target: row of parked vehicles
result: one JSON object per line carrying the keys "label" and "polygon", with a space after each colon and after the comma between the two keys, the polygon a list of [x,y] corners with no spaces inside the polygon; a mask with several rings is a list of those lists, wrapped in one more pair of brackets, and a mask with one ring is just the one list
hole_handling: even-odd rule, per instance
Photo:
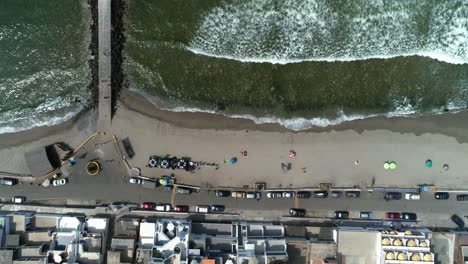
{"label": "row of parked vehicles", "polygon": [[[417,220],[417,216],[415,213],[405,212],[401,213],[395,212],[387,212],[385,215],[387,219],[398,220],[407,220],[411,221]],[[292,208],[288,211],[290,215],[296,217],[304,217],[306,214],[306,210],[301,208]],[[339,219],[348,219],[349,217],[349,212],[347,211],[335,211],[334,214],[334,218]],[[373,217],[373,212],[364,211],[359,213],[359,218],[362,219],[372,219]]]}
{"label": "row of parked vehicles", "polygon": [[[157,204],[153,202],[145,202],[140,205],[140,209],[149,210],[153,210],[163,212],[189,212],[189,206],[183,205],[178,205],[172,208],[173,207],[169,204],[165,203]],[[204,205],[198,205],[196,208],[196,212],[203,213],[217,213],[224,212],[225,208],[225,206],[221,205],[210,205],[212,206]]]}

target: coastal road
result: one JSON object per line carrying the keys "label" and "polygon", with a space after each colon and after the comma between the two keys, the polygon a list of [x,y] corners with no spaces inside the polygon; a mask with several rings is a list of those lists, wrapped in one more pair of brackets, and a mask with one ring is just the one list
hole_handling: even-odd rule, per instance
{"label": "coastal road", "polygon": [[[12,187],[0,186],[0,198],[9,199],[16,195],[26,196],[29,201],[36,200],[66,199],[81,200],[96,200],[105,202],[120,201],[139,203],[149,201],[160,203],[171,203],[171,192],[165,191],[160,187],[153,189],[147,189],[142,186],[128,183],[128,178],[124,178],[119,171],[108,171],[97,176],[91,176],[83,175],[70,177],[70,183],[66,185],[57,187],[45,187],[34,185],[17,185]],[[453,214],[457,214],[463,217],[468,210],[468,202],[457,202],[454,193],[449,200],[435,200],[432,193],[423,193],[418,201],[401,200],[397,201],[384,201],[382,192],[369,195],[363,192],[360,198],[328,198],[322,199],[312,198],[299,200],[300,207],[308,210],[308,216],[315,218],[331,217],[336,210],[343,210],[350,211],[352,218],[357,218],[360,211],[372,211],[375,218],[380,219],[384,217],[384,213],[389,211],[398,212],[416,212],[421,226],[455,227],[449,218]],[[187,195],[178,194],[175,198],[175,205],[189,205],[193,211],[196,205],[210,205],[217,204],[226,206],[226,213],[241,213],[242,219],[251,220],[283,221],[288,212],[289,208],[294,207],[295,203],[294,199],[281,198],[277,199],[267,199],[265,192],[262,199],[258,201],[254,199],[240,199],[216,197],[213,192],[203,191]]]}

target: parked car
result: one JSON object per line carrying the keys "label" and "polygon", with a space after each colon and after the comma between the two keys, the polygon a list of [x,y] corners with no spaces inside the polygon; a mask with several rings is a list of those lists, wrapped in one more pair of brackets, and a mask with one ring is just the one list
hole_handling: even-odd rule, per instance
{"label": "parked car", "polygon": [[1,185],[5,185],[12,186],[17,184],[18,182],[18,180],[13,178],[0,178],[0,183]]}
{"label": "parked car", "polygon": [[223,212],[225,210],[225,206],[221,205],[212,205],[211,208],[211,212]]}
{"label": "parked car", "polygon": [[13,196],[11,201],[14,203],[20,204],[25,202],[26,201],[26,197],[22,196],[15,196],[14,198]]}
{"label": "parked car", "polygon": [[387,200],[401,200],[402,196],[402,194],[398,192],[387,192],[385,195],[384,199]]}
{"label": "parked car", "polygon": [[347,211],[335,211],[334,215],[336,219],[345,219],[349,218],[349,212]]}
{"label": "parked car", "polygon": [[177,193],[184,194],[190,194],[192,193],[192,189],[183,187],[177,187],[176,190]]}
{"label": "parked car", "polygon": [[373,213],[371,212],[360,212],[360,218],[367,219],[373,218]]}
{"label": "parked car", "polygon": [[307,191],[299,191],[298,193],[297,191],[296,197],[299,198],[303,199],[306,198],[310,198],[311,196],[311,192]]}
{"label": "parked car", "polygon": [[231,193],[230,191],[222,190],[217,190],[216,192],[216,196],[219,197],[228,197],[232,194]]}
{"label": "parked car", "polygon": [[465,228],[465,224],[462,218],[455,214],[451,216],[451,219],[461,230]]}
{"label": "parked car", "polygon": [[334,191],[331,193],[331,197],[334,198],[340,198],[342,196],[342,192],[340,191]]}
{"label": "parked car", "polygon": [[346,197],[349,198],[359,198],[360,196],[360,191],[347,191],[346,193]]}
{"label": "parked car", "polygon": [[403,212],[402,214],[401,212],[401,219],[408,220],[417,220],[417,215],[414,213]]}
{"label": "parked car", "polygon": [[289,212],[290,216],[297,217],[304,217],[306,213],[306,210],[305,209],[297,208],[290,208]]}
{"label": "parked car", "polygon": [[189,206],[182,205],[178,205],[174,207],[173,211],[178,212],[188,212],[189,210]]}
{"label": "parked car", "polygon": [[282,195],[283,198],[293,198],[295,197],[295,193],[293,192],[283,192]]}
{"label": "parked car", "polygon": [[400,213],[392,212],[387,212],[386,214],[386,218],[391,219],[399,219],[401,218],[401,214]]}
{"label": "parked car", "polygon": [[448,192],[436,192],[434,196],[436,200],[437,199],[440,200],[446,200],[450,198],[448,197],[450,197]]}
{"label": "parked car", "polygon": [[142,184],[143,182],[143,180],[139,178],[135,177],[131,177],[129,180],[130,183],[135,184]]}
{"label": "parked car", "polygon": [[405,193],[405,199],[408,200],[420,200],[420,194],[416,193]]}
{"label": "parked car", "polygon": [[246,193],[242,191],[233,191],[231,194],[232,197],[235,198],[245,198]]}
{"label": "parked car", "polygon": [[259,192],[247,192],[246,194],[246,198],[249,199],[261,199],[261,193]]}
{"label": "parked car", "polygon": [[461,195],[457,195],[457,200],[460,201],[468,201],[468,196],[467,194],[463,194]]}
{"label": "parked car", "polygon": [[210,209],[210,206],[204,205],[199,205],[196,207],[196,211],[200,213],[209,213]]}
{"label": "parked car", "polygon": [[59,186],[64,185],[69,181],[65,178],[61,178],[63,179],[59,179],[53,180],[53,186]]}
{"label": "parked car", "polygon": [[326,191],[315,191],[314,193],[314,197],[317,198],[327,198],[328,196],[328,192]]}
{"label": "parked car", "polygon": [[156,203],[150,202],[144,202],[141,204],[141,208],[145,209],[154,210],[156,207]]}
{"label": "parked car", "polygon": [[168,212],[171,211],[171,205],[169,204],[158,204],[156,207],[156,211],[164,211]]}
{"label": "parked car", "polygon": [[268,192],[267,194],[267,198],[282,198],[282,193],[280,192]]}

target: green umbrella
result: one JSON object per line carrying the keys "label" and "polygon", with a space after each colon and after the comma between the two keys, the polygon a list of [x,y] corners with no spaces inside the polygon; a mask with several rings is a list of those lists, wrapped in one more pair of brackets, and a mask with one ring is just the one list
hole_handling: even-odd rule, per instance
{"label": "green umbrella", "polygon": [[432,165],[432,160],[429,159],[425,161],[427,162],[425,163],[428,168],[431,168],[433,164]]}
{"label": "green umbrella", "polygon": [[385,162],[384,165],[384,169],[389,169],[390,165],[389,162]]}
{"label": "green umbrella", "polygon": [[389,165],[389,168],[392,169],[396,169],[396,163],[395,162],[391,162]]}

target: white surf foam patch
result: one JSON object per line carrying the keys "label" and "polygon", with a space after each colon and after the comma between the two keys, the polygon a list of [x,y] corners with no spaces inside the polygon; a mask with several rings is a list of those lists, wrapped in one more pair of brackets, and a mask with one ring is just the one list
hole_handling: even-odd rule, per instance
{"label": "white surf foam patch", "polygon": [[237,1],[211,10],[203,19],[187,49],[198,54],[247,62],[284,64],[306,61],[348,61],[379,58],[385,59],[403,56],[424,56],[450,63],[459,64],[468,64],[468,6],[461,0],[428,3],[417,1],[396,0],[388,2],[363,0],[356,0],[341,6],[332,5],[330,1],[320,0],[286,1],[264,0],[252,0],[248,2]]}
{"label": "white surf foam patch", "polygon": [[57,112],[57,115],[41,116],[31,116],[27,118],[20,118],[13,120],[9,120],[6,122],[0,122],[0,134],[13,133],[28,130],[37,127],[52,126],[57,125],[66,121],[72,118],[76,115],[84,108],[80,107],[73,111],[65,111],[65,115],[59,115]]}
{"label": "white surf foam patch", "polygon": [[[229,114],[218,112],[212,109],[205,109],[194,107],[188,107],[180,106],[170,107],[161,105],[161,101],[156,97],[145,92],[132,87],[130,87],[130,90],[143,96],[150,102],[158,108],[163,110],[175,112],[196,112],[222,115],[230,118],[247,119],[251,120],[257,124],[278,124],[291,130],[295,131],[299,131],[315,127],[324,127],[337,125],[346,122],[376,117],[385,117],[389,118],[400,117],[416,117],[425,113],[419,113],[414,106],[408,103],[410,101],[406,98],[403,98],[395,103],[393,111],[386,113],[366,114],[368,115],[356,114],[346,114],[342,111],[337,111],[337,118],[325,118],[321,117],[309,118],[298,117],[290,118],[282,118],[266,116],[260,117],[248,114]],[[454,102],[449,102],[447,108],[453,113],[455,113],[462,109],[466,109],[468,105],[467,103]],[[444,108],[440,109],[433,109],[431,114],[437,114],[444,113]]]}

